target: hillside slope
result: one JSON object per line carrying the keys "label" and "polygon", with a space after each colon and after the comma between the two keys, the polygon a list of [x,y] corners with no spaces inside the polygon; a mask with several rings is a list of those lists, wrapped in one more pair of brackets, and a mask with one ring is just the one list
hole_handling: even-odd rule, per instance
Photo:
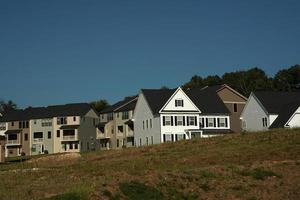
{"label": "hillside slope", "polygon": [[250,200],[261,199],[299,199],[300,195],[300,129],[296,130],[278,130],[267,132],[237,135],[231,135],[223,137],[185,141],[141,148],[85,153],[80,156],[73,156],[57,155],[34,159],[21,163],[0,165],[0,176],[1,180],[0,199],[10,200],[25,199],[116,199],[246,199]]}

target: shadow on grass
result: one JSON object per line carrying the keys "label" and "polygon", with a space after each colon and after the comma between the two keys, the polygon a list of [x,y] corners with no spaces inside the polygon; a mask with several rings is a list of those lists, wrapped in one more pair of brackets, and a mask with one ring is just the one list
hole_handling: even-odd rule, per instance
{"label": "shadow on grass", "polygon": [[131,200],[137,200],[141,199],[146,200],[154,200],[152,199],[160,200],[165,199],[164,195],[158,190],[156,188],[149,186],[145,185],[145,184],[133,181],[131,182],[127,182],[121,183],[119,187],[121,191],[126,197],[126,199]]}

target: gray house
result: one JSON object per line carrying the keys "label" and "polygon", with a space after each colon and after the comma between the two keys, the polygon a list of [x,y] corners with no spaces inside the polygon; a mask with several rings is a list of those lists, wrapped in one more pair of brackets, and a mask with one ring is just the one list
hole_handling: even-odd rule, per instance
{"label": "gray house", "polygon": [[242,125],[243,130],[248,131],[260,131],[269,129],[274,128],[289,128],[300,127],[300,92],[271,92],[261,91],[259,92],[252,92],[241,115]]}

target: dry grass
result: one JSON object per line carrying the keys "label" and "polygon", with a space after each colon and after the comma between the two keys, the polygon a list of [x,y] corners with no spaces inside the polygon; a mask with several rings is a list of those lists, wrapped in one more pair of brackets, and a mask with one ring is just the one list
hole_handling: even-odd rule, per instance
{"label": "dry grass", "polygon": [[0,199],[10,200],[41,199],[47,198],[54,199],[68,199],[68,196],[76,195],[82,199],[151,199],[151,194],[161,199],[282,199],[299,199],[300,195],[300,130],[276,130],[269,132],[250,134],[239,134],[222,137],[179,142],[140,148],[133,148],[121,150],[84,153],[74,159],[40,159],[38,163],[35,159],[21,163],[0,165],[0,176],[1,180]]}

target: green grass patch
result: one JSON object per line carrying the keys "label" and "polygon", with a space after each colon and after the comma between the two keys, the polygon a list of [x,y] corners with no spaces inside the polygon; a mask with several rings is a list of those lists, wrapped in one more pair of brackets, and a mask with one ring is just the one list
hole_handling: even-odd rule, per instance
{"label": "green grass patch", "polygon": [[156,200],[165,199],[163,195],[160,191],[153,187],[145,185],[145,184],[138,182],[133,181],[131,182],[125,182],[120,184],[119,187],[122,192],[126,197],[126,199],[131,200],[139,200],[137,199],[149,200],[158,199]]}

